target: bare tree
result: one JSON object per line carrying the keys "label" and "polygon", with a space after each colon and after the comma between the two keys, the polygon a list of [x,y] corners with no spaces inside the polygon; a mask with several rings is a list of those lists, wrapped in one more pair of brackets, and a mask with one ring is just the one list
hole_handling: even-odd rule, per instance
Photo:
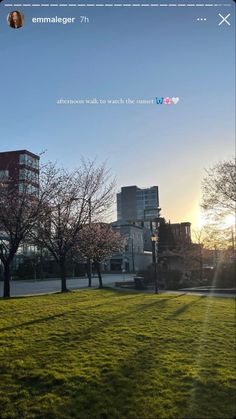
{"label": "bare tree", "polygon": [[205,243],[205,247],[209,249],[214,249],[223,250],[228,249],[233,246],[234,238],[234,232],[232,238],[232,231],[231,227],[225,227],[216,223],[209,223],[211,224],[206,224],[204,227],[204,233],[205,237],[204,239]]}
{"label": "bare tree", "polygon": [[227,161],[222,161],[216,164],[211,168],[206,171],[206,175],[202,183],[202,206],[204,210],[205,210],[216,219],[219,217],[221,220],[229,214],[235,215],[236,201],[236,173],[235,158]]}
{"label": "bare tree", "polygon": [[234,237],[231,236],[232,232],[230,228],[222,228],[217,224],[209,223],[200,229],[193,232],[194,242],[192,249],[189,254],[193,261],[195,260],[199,265],[200,276],[203,280],[203,267],[204,261],[209,252],[214,252],[216,256],[218,251],[220,251],[223,259],[226,255],[230,256],[232,260],[235,256],[234,251]]}
{"label": "bare tree", "polygon": [[59,266],[61,279],[61,292],[67,291],[66,280],[66,263],[69,257],[72,257],[77,248],[79,234],[84,225],[93,221],[100,221],[107,215],[113,202],[114,186],[114,180],[110,181],[110,176],[109,172],[104,165],[96,166],[94,161],[82,161],[80,168],[70,172],[52,165],[42,175],[42,188],[49,182],[53,188],[53,192],[50,196],[39,221],[37,236],[37,240],[40,245],[48,250]]}
{"label": "bare tree", "polygon": [[204,228],[199,228],[201,229],[194,230],[193,233],[193,238],[194,242],[191,246],[189,250],[189,254],[188,255],[192,261],[193,265],[195,261],[198,264],[199,268],[200,278],[201,282],[203,280],[204,272],[203,266],[204,260],[204,250],[206,243],[207,237]]}
{"label": "bare tree", "polygon": [[126,239],[120,235],[120,233],[113,231],[110,225],[102,223],[95,224],[87,225],[81,230],[79,237],[78,248],[79,252],[82,256],[94,261],[95,266],[98,274],[99,284],[99,288],[102,288],[103,284],[102,282],[101,267],[101,262],[102,262],[110,257],[115,253],[122,251],[124,248],[126,243]]}
{"label": "bare tree", "polygon": [[10,297],[10,286],[11,266],[14,258],[19,250],[20,246],[26,243],[30,238],[32,231],[36,229],[39,215],[42,210],[44,201],[48,192],[48,185],[45,184],[44,191],[39,195],[37,189],[32,194],[31,182],[26,179],[21,189],[19,191],[19,185],[12,180],[10,178],[7,182],[1,183],[0,188],[0,259],[3,265],[4,271],[4,288],[3,297]]}

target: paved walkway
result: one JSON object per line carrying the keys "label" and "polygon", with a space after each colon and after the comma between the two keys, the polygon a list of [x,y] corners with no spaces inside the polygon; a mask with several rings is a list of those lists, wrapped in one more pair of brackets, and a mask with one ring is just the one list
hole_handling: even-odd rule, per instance
{"label": "paved walkway", "polygon": [[[38,295],[59,292],[61,288],[61,283],[60,279],[49,279],[51,280],[25,281],[11,281],[11,297],[17,296]],[[159,293],[196,295],[201,296],[203,295],[212,297],[223,297],[232,298],[236,297],[236,294],[232,294],[215,292],[207,292],[199,289],[197,290],[185,289],[183,290],[175,291],[161,290]],[[103,274],[103,285],[108,287],[115,288],[115,282],[119,282],[128,281],[133,279],[133,275],[127,274],[124,275],[120,274]],[[74,278],[67,280],[67,288],[73,290],[87,288],[88,286],[88,278]],[[97,276],[96,278],[92,278],[92,287],[97,288],[99,284]],[[0,281],[0,296],[4,295],[3,294],[3,283],[4,282]],[[153,294],[153,290],[143,290],[138,292],[145,293],[149,293]],[[127,289],[125,288],[118,288],[126,293]],[[128,291],[132,291],[130,288]]]}
{"label": "paved walkway", "polygon": [[[10,285],[11,287],[11,296],[18,296],[33,295],[42,294],[53,293],[57,292],[61,290],[61,283],[60,279],[49,279],[47,280],[39,280],[35,281],[31,280],[27,281],[11,281]],[[126,281],[132,279],[134,275],[127,275],[129,274],[121,275],[116,275],[104,274],[103,277],[103,282],[104,286],[115,286],[115,282],[120,281]],[[67,280],[67,288],[73,290],[84,288],[88,287],[88,278],[74,278]],[[96,278],[92,278],[92,287],[97,288],[99,284],[97,276]],[[3,294],[3,283],[4,282],[0,281],[0,296],[4,295]]]}

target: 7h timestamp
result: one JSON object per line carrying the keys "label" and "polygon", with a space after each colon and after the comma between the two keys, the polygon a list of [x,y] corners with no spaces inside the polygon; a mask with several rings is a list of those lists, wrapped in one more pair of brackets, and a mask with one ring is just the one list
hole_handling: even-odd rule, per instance
{"label": "7h timestamp", "polygon": [[85,24],[86,24],[90,23],[90,19],[86,16],[80,16],[80,23]]}

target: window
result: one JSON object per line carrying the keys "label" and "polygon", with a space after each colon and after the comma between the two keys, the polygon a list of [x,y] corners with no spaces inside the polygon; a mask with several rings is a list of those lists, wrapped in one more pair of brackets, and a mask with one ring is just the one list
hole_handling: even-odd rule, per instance
{"label": "window", "polygon": [[26,176],[25,171],[25,169],[20,169],[19,172],[19,179],[21,180],[25,180]]}
{"label": "window", "polygon": [[19,183],[19,191],[20,193],[24,193],[26,190],[26,185],[23,183]]}
{"label": "window", "polygon": [[5,180],[9,178],[9,170],[0,170],[0,180]]}
{"label": "window", "polygon": [[26,193],[28,194],[37,196],[39,193],[39,189],[36,187],[30,184],[24,183],[19,183],[19,193]]}
{"label": "window", "polygon": [[19,163],[24,165],[29,166],[35,169],[39,169],[39,161],[38,159],[31,156],[27,154],[20,154],[19,159]]}
{"label": "window", "polygon": [[25,169],[19,169],[19,179],[22,180],[27,180],[31,182],[38,183],[39,181],[39,177],[38,173],[35,172],[31,170],[23,168]]}

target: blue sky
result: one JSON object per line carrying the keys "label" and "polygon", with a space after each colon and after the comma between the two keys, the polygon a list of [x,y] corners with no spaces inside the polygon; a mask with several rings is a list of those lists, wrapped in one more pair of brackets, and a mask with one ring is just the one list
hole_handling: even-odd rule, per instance
{"label": "blue sky", "polygon": [[[77,166],[81,157],[97,158],[99,162],[106,160],[117,180],[117,187],[134,184],[140,186],[159,185],[162,215],[174,222],[190,221],[196,224],[198,219],[200,194],[200,184],[205,168],[214,164],[217,160],[230,158],[234,153],[234,78],[235,64],[234,41],[235,30],[234,19],[234,3],[229,7],[184,7],[108,8],[17,7],[25,16],[25,27],[19,30],[10,29],[6,23],[6,15],[16,7],[7,7],[6,0],[0,6],[0,51],[1,73],[0,104],[0,151],[25,148],[37,153],[47,149],[44,159],[55,160],[67,167]],[[158,96],[179,96],[180,102],[175,106],[156,105],[108,106],[60,106],[56,104],[57,99],[92,98],[154,98]],[[56,16],[77,17],[83,15],[89,17],[90,23],[82,25],[78,22],[72,25],[32,24],[32,17]],[[220,20],[218,13],[226,14],[231,13],[230,19],[231,26],[218,24]],[[196,17],[207,17],[207,22],[198,22]]]}

